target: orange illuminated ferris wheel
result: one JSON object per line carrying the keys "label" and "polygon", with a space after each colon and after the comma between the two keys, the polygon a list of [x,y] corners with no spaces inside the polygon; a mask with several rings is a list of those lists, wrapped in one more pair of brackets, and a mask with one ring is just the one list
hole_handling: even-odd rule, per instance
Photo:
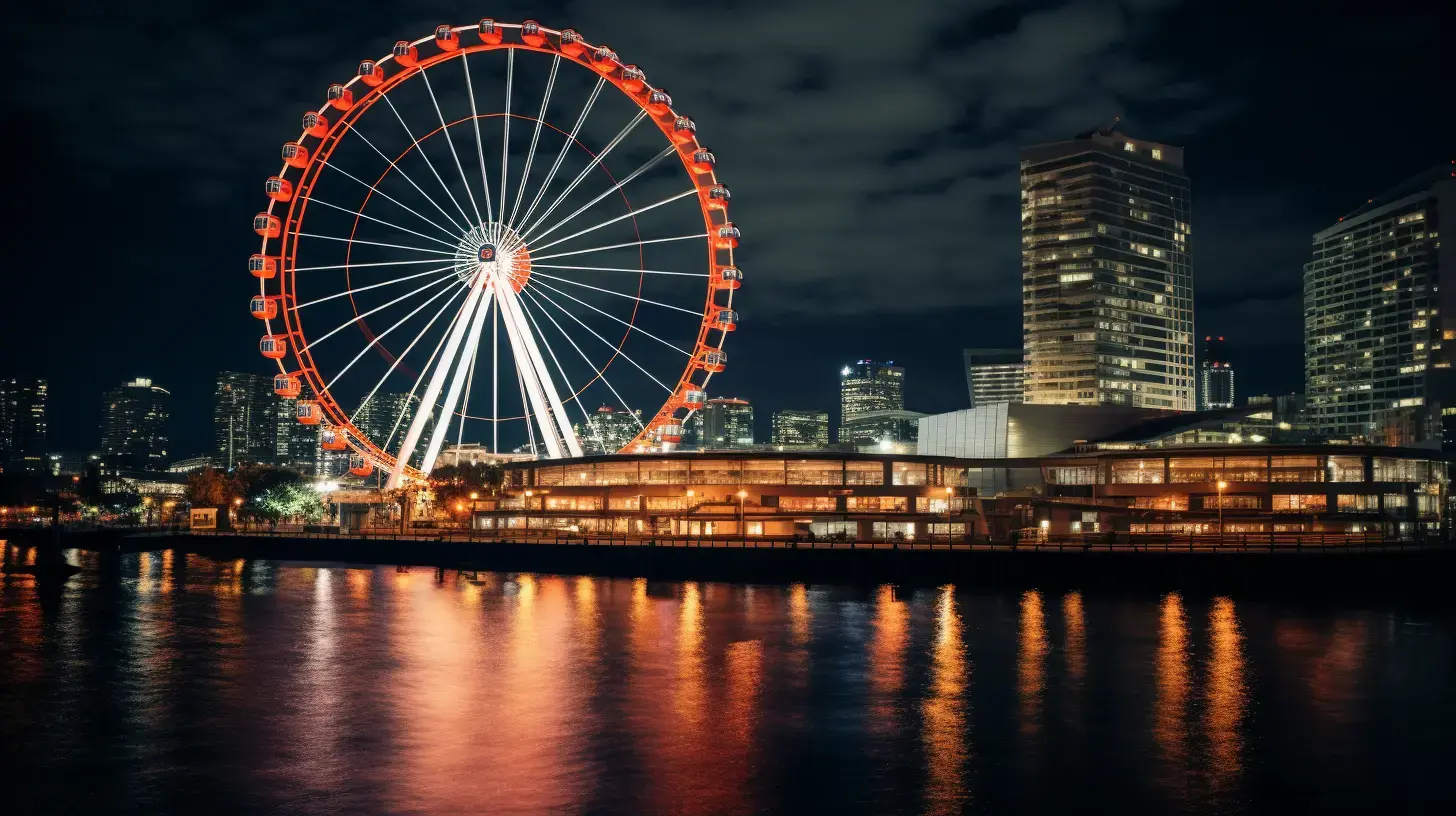
{"label": "orange illuminated ferris wheel", "polygon": [[[355,78],[328,87],[322,107],[304,115],[301,135],[282,147],[283,166],[264,186],[270,203],[253,221],[263,244],[248,264],[260,287],[250,309],[264,324],[260,353],[279,362],[274,391],[296,400],[297,421],[318,426],[324,449],[352,451],[350,471],[361,476],[385,469],[391,486],[428,473],[449,445],[476,444],[495,452],[518,450],[554,458],[598,452],[669,450],[680,440],[683,420],[704,404],[706,381],[726,364],[723,342],[738,323],[731,301],[743,278],[733,259],[740,235],[729,216],[729,190],[717,180],[715,155],[698,140],[696,124],[636,66],[571,31],[486,19],[469,26],[439,26],[431,36],[396,43],[389,55],[359,63]],[[621,406],[636,424],[629,442],[591,421],[602,404]]]}

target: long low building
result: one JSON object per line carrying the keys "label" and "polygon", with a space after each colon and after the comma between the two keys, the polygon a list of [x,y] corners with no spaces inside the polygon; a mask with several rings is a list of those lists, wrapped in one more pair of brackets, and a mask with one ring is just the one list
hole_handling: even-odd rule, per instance
{"label": "long low building", "polygon": [[[1437,534],[1444,528],[1449,464],[1431,451],[1341,446],[1223,446],[1093,451],[1021,459],[837,453],[718,452],[603,456],[506,464],[502,496],[481,498],[458,508],[477,530],[728,538],[809,536],[861,540],[1005,538],[1020,528],[1059,534],[1116,532],[1157,534],[1218,533],[1289,532],[1383,534],[1393,537]],[[979,486],[1007,482],[1006,473],[1035,474],[1034,484],[993,493]]]}

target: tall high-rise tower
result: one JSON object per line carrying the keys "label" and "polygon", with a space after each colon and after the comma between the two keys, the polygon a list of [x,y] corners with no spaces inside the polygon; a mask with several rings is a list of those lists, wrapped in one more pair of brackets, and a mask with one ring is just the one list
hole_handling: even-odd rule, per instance
{"label": "tall high-rise tower", "polygon": [[867,413],[881,411],[904,410],[903,392],[904,368],[893,366],[892,362],[880,363],[870,360],[860,360],[854,364],[844,366],[841,372],[841,424]]}
{"label": "tall high-rise tower", "polygon": [[104,393],[102,429],[102,453],[105,464],[113,468],[158,469],[169,462],[167,427],[170,415],[170,392],[154,384],[148,378],[139,378]]}
{"label": "tall high-rise tower", "polygon": [[1192,273],[1190,263],[1190,196],[1182,149],[1129,137],[1108,127],[1066,141],[1023,148],[1020,162],[1024,348],[1026,353],[1025,402],[1037,404],[1107,404],[1192,411],[1195,404]]}
{"label": "tall high-rise tower", "polygon": [[229,470],[244,462],[270,464],[277,463],[278,397],[273,393],[271,377],[247,373],[223,371],[219,373],[216,381],[213,412],[215,464]]}
{"label": "tall high-rise tower", "polygon": [[45,379],[0,378],[0,469],[7,465],[33,471],[43,470],[47,462],[47,413],[48,383]]}
{"label": "tall high-rise tower", "polygon": [[1207,410],[1233,407],[1235,400],[1235,375],[1225,350],[1225,341],[1223,336],[1208,335],[1204,338],[1200,361],[1199,404],[1200,410]]}

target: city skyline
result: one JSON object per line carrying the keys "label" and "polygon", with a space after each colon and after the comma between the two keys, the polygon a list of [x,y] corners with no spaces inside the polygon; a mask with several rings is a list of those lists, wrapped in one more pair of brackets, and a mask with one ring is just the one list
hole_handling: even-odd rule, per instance
{"label": "city skyline", "polygon": [[[906,405],[931,412],[963,407],[964,386],[955,375],[960,347],[1010,345],[1020,328],[1006,305],[1016,301],[1015,156],[1019,147],[1066,137],[1122,113],[1129,131],[1186,148],[1194,191],[1197,323],[1208,327],[1258,323],[1267,331],[1238,337],[1230,354],[1262,364],[1238,375],[1243,393],[1283,393],[1301,390],[1300,269],[1308,260],[1309,236],[1343,213],[1445,154],[1438,113],[1420,104],[1415,90],[1382,78],[1425,73],[1432,58],[1412,14],[1322,21],[1340,36],[1273,27],[1258,33],[1279,47],[1210,78],[1200,68],[1226,61],[1215,45],[1239,13],[1178,7],[1150,13],[1132,22],[1069,9],[1019,13],[994,21],[974,8],[959,12],[912,8],[907,29],[929,32],[963,14],[967,49],[994,44],[1005,54],[1050,55],[1053,73],[1042,88],[1089,83],[1091,92],[1075,98],[1051,93],[1013,128],[969,120],[946,129],[948,144],[895,130],[865,144],[885,167],[898,167],[905,179],[876,182],[900,192],[905,207],[922,205],[911,170],[935,162],[938,176],[974,179],[949,210],[973,213],[979,251],[963,263],[945,259],[916,266],[949,286],[897,286],[890,297],[860,297],[857,283],[874,265],[824,251],[838,221],[793,241],[771,233],[781,202],[814,211],[809,185],[799,197],[779,195],[792,174],[764,174],[769,157],[731,118],[695,109],[701,125],[710,126],[744,223],[756,226],[743,312],[752,316],[729,344],[735,361],[762,361],[788,346],[800,349],[795,366],[730,366],[714,393],[738,393],[754,402],[763,417],[785,407],[832,404],[837,363],[862,356],[897,359],[919,373],[907,386]],[[141,148],[122,155],[90,151],[71,137],[29,145],[45,165],[76,175],[67,182],[117,209],[125,206],[92,178],[147,179],[184,206],[190,228],[172,231],[157,275],[177,283],[195,277],[194,267],[167,258],[202,258],[215,284],[200,292],[187,285],[160,286],[154,306],[178,321],[114,329],[125,296],[108,280],[76,293],[43,275],[20,277],[20,301],[63,302],[85,335],[61,333],[3,373],[51,380],[51,449],[75,450],[94,446],[95,397],[106,384],[145,374],[167,384],[176,396],[173,455],[184,456],[210,448],[211,379],[219,369],[271,374],[256,354],[255,328],[236,308],[248,295],[247,280],[220,273],[246,255],[253,204],[235,192],[253,191],[276,157],[276,135],[305,108],[292,93],[353,69],[352,53],[308,56],[306,82],[291,66],[264,65],[257,85],[288,97],[260,104],[273,119],[209,144],[224,146],[203,172],[158,180]],[[1388,110],[1402,111],[1387,139],[1402,149],[1370,151],[1330,101],[1353,87],[1381,87]],[[611,19],[580,19],[583,28],[635,54],[647,69],[679,62],[660,41]],[[1059,44],[1089,42],[1092,65],[1123,66],[1130,57],[1170,82],[1083,71],[1057,56]],[[67,98],[74,76],[47,76],[20,101],[23,114],[51,116],[53,100]],[[10,346],[56,333],[54,322],[22,311],[0,329]],[[123,117],[118,138],[146,145],[164,118],[122,113],[108,100],[106,114]],[[809,270],[831,268],[847,277],[817,309],[802,300]],[[998,84],[1012,81],[987,74],[946,98],[1009,104]],[[847,344],[814,339],[849,320],[857,325],[871,308],[886,312]],[[847,79],[811,79],[806,87],[826,101],[848,98],[854,89]],[[1263,134],[1281,128],[1299,151],[1281,151],[1277,164],[1262,161],[1272,144]],[[216,31],[219,63],[196,66],[200,82],[243,42]],[[826,109],[830,125],[845,127],[863,119],[856,106]],[[699,77],[685,76],[673,85],[685,98],[701,97]],[[150,24],[143,13],[119,22],[121,35]],[[20,226],[46,236],[49,226],[26,213]],[[1170,53],[1168,32],[1195,30],[1198,37],[1178,36],[1180,54]],[[134,239],[121,232],[100,236],[120,247],[134,247]],[[895,56],[910,52],[906,34],[886,45]],[[906,228],[942,229],[945,220],[928,217]],[[1083,20],[1106,25],[1050,29],[1044,25]],[[792,156],[813,167],[809,139]],[[168,77],[159,92],[164,99],[183,90]],[[368,41],[363,33],[339,32],[340,43]],[[110,334],[125,340],[99,347],[91,338]],[[536,12],[543,20],[563,16],[548,5]],[[669,27],[678,17],[669,13],[653,24]],[[16,263],[26,264],[30,247],[20,247]],[[947,149],[960,160],[937,164]],[[792,251],[798,264],[777,262]]]}

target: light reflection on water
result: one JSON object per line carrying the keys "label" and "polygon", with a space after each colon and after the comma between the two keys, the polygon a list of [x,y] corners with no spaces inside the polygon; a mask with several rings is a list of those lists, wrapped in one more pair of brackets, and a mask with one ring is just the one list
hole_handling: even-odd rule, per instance
{"label": "light reflection on water", "polygon": [[[167,551],[106,560],[78,552],[87,572],[49,591],[18,571],[0,578],[0,769],[24,781],[19,810],[63,811],[99,801],[111,809],[315,813],[795,812],[958,813],[1047,808],[1260,811],[1297,795],[1312,811],[1416,801],[1432,810],[1450,799],[1441,767],[1445,737],[1456,725],[1453,621],[1371,608],[1295,610],[1227,597],[891,587],[759,586],[520,574],[413,571],[212,560]],[[8,546],[5,564],[24,565],[35,553]]]}

